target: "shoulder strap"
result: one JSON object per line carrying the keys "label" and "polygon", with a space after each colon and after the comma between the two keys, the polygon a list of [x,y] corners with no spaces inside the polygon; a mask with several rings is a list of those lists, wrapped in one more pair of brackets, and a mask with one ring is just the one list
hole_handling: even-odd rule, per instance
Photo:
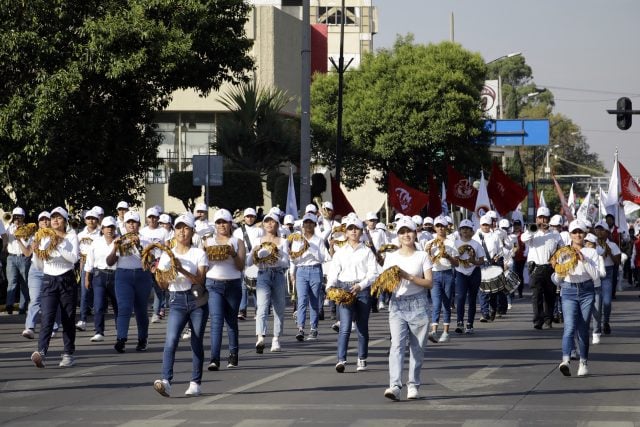
{"label": "shoulder strap", "polygon": [[241,224],[242,234],[243,232],[243,237],[245,244],[247,248],[247,252],[249,252],[252,250],[252,246],[248,235],[246,231],[246,226],[245,224]]}

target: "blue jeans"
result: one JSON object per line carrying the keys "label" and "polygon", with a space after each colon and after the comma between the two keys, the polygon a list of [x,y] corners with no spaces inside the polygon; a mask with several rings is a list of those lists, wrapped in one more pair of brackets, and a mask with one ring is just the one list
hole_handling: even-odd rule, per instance
{"label": "blue jeans", "polygon": [[193,355],[192,362],[192,371],[191,382],[201,383],[204,358],[204,347],[203,343],[209,311],[207,303],[200,307],[196,307],[196,300],[191,291],[183,291],[181,292],[169,292],[169,306],[170,310],[168,318],[163,356],[162,373],[162,378],[167,380],[171,383],[174,373],[173,368],[175,360],[175,355],[181,334],[188,323],[191,330],[190,342]]}
{"label": "blue jeans", "polygon": [[355,302],[350,306],[339,304],[338,311],[340,323],[337,353],[338,361],[346,361],[347,351],[351,330],[352,321],[355,321],[358,335],[358,359],[367,359],[368,355],[369,333],[369,328],[368,324],[370,309],[370,289],[367,288],[357,293]]}
{"label": "blue jeans", "polygon": [[[19,312],[26,312],[29,301],[28,277],[28,273],[30,266],[30,258],[22,255],[15,255],[9,254],[7,257],[7,261],[6,274],[8,283],[7,288],[6,306],[9,313],[13,310],[13,306],[17,299],[19,299]],[[17,298],[16,292],[20,292],[20,298]]]}
{"label": "blue jeans", "polygon": [[56,315],[60,309],[63,330],[64,354],[73,354],[75,350],[75,338],[76,334],[75,323],[75,317],[77,297],[77,286],[74,271],[70,270],[63,274],[58,276],[43,275],[43,279],[41,289],[41,302],[42,320],[39,335],[38,351],[46,355],[54,326]]}
{"label": "blue jeans", "polygon": [[407,384],[418,387],[421,383],[420,376],[424,355],[424,348],[429,327],[430,315],[426,292],[420,292],[419,294],[403,297],[392,295],[389,305],[389,323],[391,335],[391,346],[389,354],[389,365],[390,387],[402,388],[402,375],[407,339],[409,342],[410,354],[408,378]]}
{"label": "blue jeans", "polygon": [[239,343],[238,320],[238,315],[242,292],[242,279],[224,280],[218,280],[206,278],[206,287],[208,291],[208,310],[210,314],[211,322],[211,360],[219,362],[222,340],[223,326],[226,322],[229,342],[229,354],[238,354]]}
{"label": "blue jeans", "polygon": [[248,290],[245,284],[244,285],[244,281],[242,278],[241,289],[241,297],[239,309],[241,311],[246,312],[248,304]]}
{"label": "blue jeans", "polygon": [[85,277],[84,271],[81,271],[80,292],[80,321],[86,322],[89,315],[90,315],[94,302],[93,288],[87,289],[85,285]]}
{"label": "blue jeans", "polygon": [[152,283],[152,287],[154,292],[153,313],[157,315],[160,314],[161,310],[167,307],[167,296],[168,292],[159,287],[154,277],[151,276]]}
{"label": "blue jeans", "polygon": [[314,266],[300,266],[296,268],[297,315],[297,324],[298,328],[304,328],[306,319],[307,310],[307,306],[310,306],[310,323],[311,329],[318,329],[319,312],[321,305],[320,298],[323,279],[322,266],[319,264]]}
{"label": "blue jeans", "polygon": [[256,317],[256,335],[263,336],[267,334],[269,301],[273,307],[274,317],[274,324],[273,333],[274,337],[279,337],[283,331],[284,313],[286,301],[286,291],[285,270],[281,268],[272,268],[258,271],[256,290],[257,310]]}
{"label": "blue jeans", "polygon": [[615,285],[614,280],[614,272],[616,272],[618,268],[618,265],[611,266],[605,267],[607,273],[605,278],[601,279],[602,303],[602,323],[609,323],[612,306],[612,301],[614,290]]}
{"label": "blue jeans", "polygon": [[453,269],[442,271],[433,271],[433,286],[431,290],[431,295],[433,304],[432,325],[438,325],[440,318],[441,309],[443,312],[443,325],[450,325],[451,313],[451,295],[454,284],[454,278]]}
{"label": "blue jeans", "polygon": [[471,275],[468,276],[459,272],[456,272],[455,277],[457,322],[460,324],[464,324],[464,317],[465,305],[468,297],[468,307],[467,324],[471,327],[473,327],[476,310],[476,301],[481,280],[481,275],[480,270],[477,266],[473,271]]}
{"label": "blue jeans", "polygon": [[108,305],[108,301],[111,301],[115,318],[117,319],[118,313],[118,307],[115,289],[115,270],[94,270],[92,281],[93,294],[94,298],[94,320],[95,332],[104,335],[105,325],[105,315]]}
{"label": "blue jeans", "polygon": [[563,282],[561,286],[561,296],[564,321],[564,328],[562,342],[563,359],[565,360],[569,358],[571,351],[574,347],[573,340],[577,330],[578,345],[581,359],[588,360],[589,342],[589,326],[592,310],[594,303],[595,294],[593,281],[589,280],[578,284]]}
{"label": "blue jeans", "polygon": [[[25,323],[25,329],[30,329],[35,330],[36,323],[40,320],[41,312],[41,290],[43,275],[43,271],[36,268],[30,268],[28,277],[29,297],[30,302],[28,308]],[[54,332],[58,330],[61,323],[61,313],[59,308],[55,317],[53,328]]]}
{"label": "blue jeans", "polygon": [[126,340],[128,337],[129,326],[131,314],[135,311],[139,340],[147,340],[148,334],[149,320],[147,310],[147,302],[151,291],[152,285],[151,274],[141,269],[125,269],[117,268],[115,275],[115,286],[118,309],[118,315],[116,320],[117,332],[117,338]]}

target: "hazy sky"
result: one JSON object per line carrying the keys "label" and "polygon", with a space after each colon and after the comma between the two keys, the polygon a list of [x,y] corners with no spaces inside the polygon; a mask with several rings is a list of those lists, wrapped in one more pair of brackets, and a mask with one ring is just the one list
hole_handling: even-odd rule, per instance
{"label": "hazy sky", "polygon": [[597,153],[607,169],[612,168],[615,148],[618,147],[620,160],[634,176],[640,175],[640,115],[633,116],[633,126],[627,131],[618,130],[614,114],[610,115],[604,110],[615,109],[617,98],[627,96],[632,100],[634,109],[640,111],[640,0],[537,0],[533,1],[501,0],[439,0],[372,0],[378,9],[379,27],[373,43],[376,48],[392,46],[397,34],[413,33],[417,43],[437,43],[450,38],[450,16],[453,11],[455,26],[455,41],[467,49],[479,53],[488,61],[512,52],[522,52],[533,72],[534,81],[538,87],[546,87],[553,92],[556,102],[554,112],[566,115],[579,126],[593,152]]}

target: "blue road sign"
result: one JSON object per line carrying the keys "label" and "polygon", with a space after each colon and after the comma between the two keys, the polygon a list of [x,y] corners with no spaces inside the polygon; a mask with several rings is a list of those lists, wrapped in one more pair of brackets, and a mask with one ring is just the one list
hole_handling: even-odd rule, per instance
{"label": "blue road sign", "polygon": [[549,133],[550,127],[548,119],[506,119],[504,120],[489,120],[485,121],[485,129],[491,133],[491,139],[492,145],[503,146],[536,146],[549,144]]}

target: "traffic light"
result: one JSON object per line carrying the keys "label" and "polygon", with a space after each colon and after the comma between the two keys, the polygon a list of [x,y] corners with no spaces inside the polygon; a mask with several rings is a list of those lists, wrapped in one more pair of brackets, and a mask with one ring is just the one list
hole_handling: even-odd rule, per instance
{"label": "traffic light", "polygon": [[622,130],[626,130],[630,128],[632,124],[632,103],[630,99],[626,97],[620,97],[617,102],[617,110],[616,114],[617,120],[617,124],[618,128]]}

